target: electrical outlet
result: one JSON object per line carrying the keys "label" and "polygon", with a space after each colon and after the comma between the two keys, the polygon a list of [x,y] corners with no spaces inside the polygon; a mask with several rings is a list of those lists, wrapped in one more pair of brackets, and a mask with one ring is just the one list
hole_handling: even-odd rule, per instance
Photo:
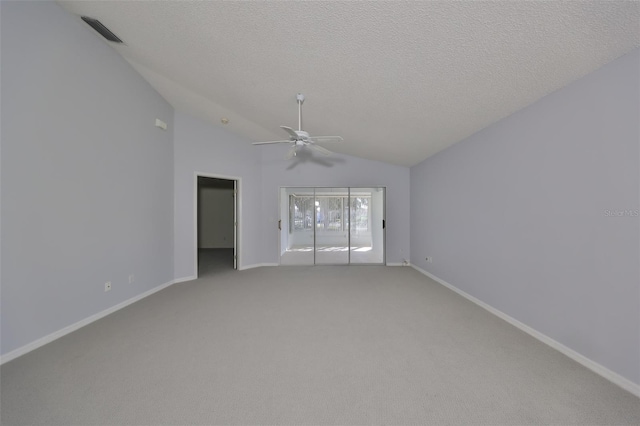
{"label": "electrical outlet", "polygon": [[129,276],[129,284],[133,283],[135,282],[135,278],[133,274],[132,274],[130,275]]}
{"label": "electrical outlet", "polygon": [[104,291],[106,292],[110,291],[112,286],[110,281],[109,281],[105,283]]}
{"label": "electrical outlet", "polygon": [[432,263],[433,259],[432,257],[426,257],[425,259],[427,263]]}

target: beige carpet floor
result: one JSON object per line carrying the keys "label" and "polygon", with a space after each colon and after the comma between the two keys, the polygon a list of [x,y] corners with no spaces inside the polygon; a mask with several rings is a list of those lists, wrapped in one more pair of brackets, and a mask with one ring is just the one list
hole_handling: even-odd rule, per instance
{"label": "beige carpet floor", "polygon": [[280,266],[236,272],[229,269],[208,269],[199,280],[175,285],[0,367],[1,417],[3,425],[186,425],[190,424],[411,425],[640,424],[640,400],[578,364],[410,268],[375,266]]}

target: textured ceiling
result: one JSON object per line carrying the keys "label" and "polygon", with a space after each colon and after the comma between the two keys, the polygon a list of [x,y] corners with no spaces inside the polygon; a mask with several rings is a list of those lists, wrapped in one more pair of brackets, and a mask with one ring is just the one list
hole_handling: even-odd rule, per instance
{"label": "textured ceiling", "polygon": [[640,45],[640,3],[616,1],[576,2],[223,2],[78,2],[60,1],[71,13],[99,19],[127,44],[114,46],[174,107],[219,124],[222,117],[229,118],[228,129],[255,141],[286,138],[279,125],[297,126],[296,92],[307,95],[303,108],[304,129],[315,135],[342,135],[346,142],[326,147],[345,154],[411,166],[626,53]]}

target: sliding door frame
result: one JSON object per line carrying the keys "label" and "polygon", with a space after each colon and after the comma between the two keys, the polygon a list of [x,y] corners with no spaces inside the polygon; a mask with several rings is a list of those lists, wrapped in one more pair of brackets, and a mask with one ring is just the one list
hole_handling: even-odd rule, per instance
{"label": "sliding door frame", "polygon": [[[313,197],[315,202],[316,196],[316,190],[326,188],[347,188],[347,199],[349,200],[348,213],[349,215],[347,235],[348,241],[348,262],[335,264],[325,263],[320,265],[332,266],[355,265],[371,265],[375,266],[386,265],[386,246],[387,242],[386,235],[386,198],[387,187],[382,185],[373,185],[369,186],[363,185],[357,186],[282,186],[278,188],[279,221],[278,222],[281,226],[283,213],[282,202],[283,190],[290,189],[313,190]],[[351,190],[359,188],[380,188],[383,190],[382,199],[382,219],[383,223],[382,230],[382,263],[351,263]],[[315,215],[314,213],[313,228],[313,266],[318,265],[316,262],[317,240],[317,228]],[[282,256],[282,235],[278,233],[278,261],[281,266],[281,262]],[[290,209],[289,200],[285,214],[289,215],[287,223],[290,221]]]}

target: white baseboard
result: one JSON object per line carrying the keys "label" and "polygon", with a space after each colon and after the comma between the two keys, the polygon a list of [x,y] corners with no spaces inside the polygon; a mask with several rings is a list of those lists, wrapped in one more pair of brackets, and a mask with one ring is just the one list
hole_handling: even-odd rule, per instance
{"label": "white baseboard", "polygon": [[190,276],[174,279],[173,284],[180,283],[197,279],[198,277],[194,275]]}
{"label": "white baseboard", "polygon": [[174,280],[160,285],[111,307],[77,322],[52,333],[5,354],[0,357],[0,365],[10,361],[55,340],[81,328],[108,315],[163,289],[175,283],[193,279],[196,277],[187,277]]}
{"label": "white baseboard", "polygon": [[589,369],[636,396],[640,398],[640,385],[635,383],[588,358],[581,354],[523,323],[467,293],[461,290],[423,269],[412,264],[411,266],[416,270],[467,299],[514,326],[565,355]]}
{"label": "white baseboard", "polygon": [[277,263],[260,263],[256,264],[246,265],[239,268],[239,270],[244,270],[251,269],[259,267],[274,266],[279,266],[279,264]]}
{"label": "white baseboard", "polygon": [[412,266],[408,263],[397,262],[394,262],[390,263],[386,263],[386,266]]}

